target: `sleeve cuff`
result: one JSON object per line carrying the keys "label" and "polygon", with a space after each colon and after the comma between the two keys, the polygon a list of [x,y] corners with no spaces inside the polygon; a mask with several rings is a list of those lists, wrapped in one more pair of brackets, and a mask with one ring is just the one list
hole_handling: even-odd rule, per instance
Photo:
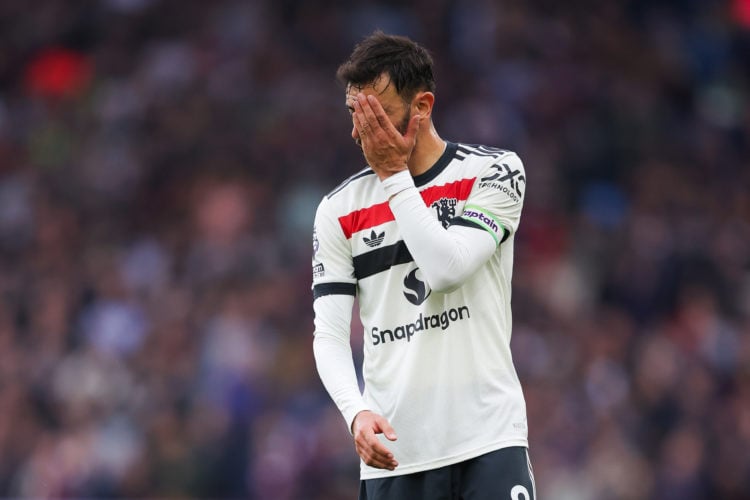
{"label": "sleeve cuff", "polygon": [[408,169],[392,175],[381,181],[381,184],[389,199],[390,198],[411,187],[414,187],[414,181]]}
{"label": "sleeve cuff", "polygon": [[363,401],[361,405],[351,407],[342,412],[342,414],[347,424],[350,434],[353,434],[352,429],[353,421],[358,414],[363,411],[371,411],[369,407],[367,407]]}

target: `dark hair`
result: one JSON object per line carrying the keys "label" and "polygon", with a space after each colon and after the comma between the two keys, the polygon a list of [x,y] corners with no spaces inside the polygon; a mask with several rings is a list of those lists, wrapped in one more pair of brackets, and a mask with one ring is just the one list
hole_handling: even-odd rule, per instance
{"label": "dark hair", "polygon": [[435,83],[433,75],[433,61],[427,50],[415,42],[405,36],[391,35],[386,34],[381,31],[376,31],[356,45],[348,60],[339,67],[336,74],[337,78],[342,84],[364,85],[374,82],[382,73],[387,73],[397,92],[404,100],[408,101],[420,90],[435,92]]}

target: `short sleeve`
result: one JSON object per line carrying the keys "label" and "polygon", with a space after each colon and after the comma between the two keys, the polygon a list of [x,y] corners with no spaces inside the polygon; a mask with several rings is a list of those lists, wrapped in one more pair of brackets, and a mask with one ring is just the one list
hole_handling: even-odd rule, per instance
{"label": "short sleeve", "polygon": [[356,283],[350,242],[345,236],[328,198],[324,198],[319,205],[316,214],[313,233],[312,282],[314,298],[333,294],[356,295]]}
{"label": "short sleeve", "polygon": [[520,220],[526,185],[525,171],[520,158],[514,153],[508,153],[489,164],[480,171],[470,193],[462,214],[451,222],[451,224],[477,227],[485,230],[490,233],[498,245],[504,241],[517,230]]}

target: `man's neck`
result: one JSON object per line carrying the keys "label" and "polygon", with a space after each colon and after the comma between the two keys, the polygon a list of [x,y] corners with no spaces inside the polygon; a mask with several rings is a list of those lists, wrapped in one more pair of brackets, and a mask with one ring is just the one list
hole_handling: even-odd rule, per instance
{"label": "man's neck", "polygon": [[439,137],[434,127],[431,124],[429,129],[424,131],[419,134],[415,147],[408,162],[408,167],[411,174],[414,177],[422,174],[431,168],[440,158],[446,149],[447,143]]}

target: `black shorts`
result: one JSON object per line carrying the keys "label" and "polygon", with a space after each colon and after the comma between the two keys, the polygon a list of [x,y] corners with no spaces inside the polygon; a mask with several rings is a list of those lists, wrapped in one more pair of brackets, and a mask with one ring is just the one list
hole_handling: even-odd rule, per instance
{"label": "black shorts", "polygon": [[360,484],[359,500],[532,500],[536,499],[533,474],[527,448],[523,447],[508,447],[466,461],[432,470],[386,478],[362,480]]}

